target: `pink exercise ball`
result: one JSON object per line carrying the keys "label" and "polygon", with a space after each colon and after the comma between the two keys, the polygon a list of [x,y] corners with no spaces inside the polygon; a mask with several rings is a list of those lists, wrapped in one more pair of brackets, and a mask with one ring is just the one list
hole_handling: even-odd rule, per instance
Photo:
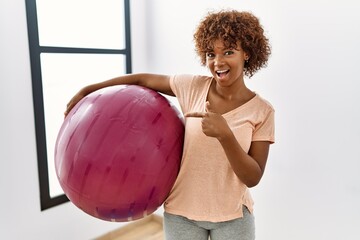
{"label": "pink exercise ball", "polygon": [[180,165],[183,145],[184,131],[183,118],[177,109],[164,97],[155,91],[139,86],[130,85],[110,87],[91,93],[80,101],[70,112],[64,121],[58,134],[55,149],[55,166],[58,179],[63,190],[72,203],[85,212],[97,218],[109,221],[124,222],[142,218],[152,213],[162,205],[169,193],[176,179]]}

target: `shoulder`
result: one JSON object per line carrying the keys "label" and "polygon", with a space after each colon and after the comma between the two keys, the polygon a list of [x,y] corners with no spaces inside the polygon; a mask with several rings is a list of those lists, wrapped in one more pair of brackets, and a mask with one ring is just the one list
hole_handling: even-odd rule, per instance
{"label": "shoulder", "polygon": [[274,112],[275,110],[272,104],[267,100],[258,94],[256,92],[256,100],[255,102],[257,106],[261,109],[266,110],[264,111]]}
{"label": "shoulder", "polygon": [[170,84],[172,88],[173,89],[181,87],[182,88],[196,88],[207,85],[207,83],[211,84],[212,77],[208,76],[201,75],[181,74],[177,74],[179,75],[172,75],[170,78]]}
{"label": "shoulder", "polygon": [[248,110],[254,123],[258,124],[263,122],[270,118],[274,118],[275,112],[275,110],[272,104],[267,100],[262,97],[257,93],[254,99],[250,105]]}
{"label": "shoulder", "polygon": [[212,77],[203,75],[199,75],[183,74],[176,74],[178,75],[173,75],[170,77],[170,81],[174,82],[183,81],[189,81],[204,82],[211,81]]}

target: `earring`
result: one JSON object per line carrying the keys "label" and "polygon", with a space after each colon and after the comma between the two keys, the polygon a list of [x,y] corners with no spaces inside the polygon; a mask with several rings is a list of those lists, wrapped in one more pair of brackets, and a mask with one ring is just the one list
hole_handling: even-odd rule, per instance
{"label": "earring", "polygon": [[244,65],[244,71],[246,71],[248,67],[248,65],[249,59],[246,59]]}

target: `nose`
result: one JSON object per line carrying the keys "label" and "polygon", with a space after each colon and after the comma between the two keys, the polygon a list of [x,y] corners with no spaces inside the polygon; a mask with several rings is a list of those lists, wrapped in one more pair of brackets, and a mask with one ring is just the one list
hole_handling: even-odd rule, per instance
{"label": "nose", "polygon": [[219,54],[215,56],[214,61],[214,65],[217,66],[222,66],[224,63],[224,59],[222,55]]}

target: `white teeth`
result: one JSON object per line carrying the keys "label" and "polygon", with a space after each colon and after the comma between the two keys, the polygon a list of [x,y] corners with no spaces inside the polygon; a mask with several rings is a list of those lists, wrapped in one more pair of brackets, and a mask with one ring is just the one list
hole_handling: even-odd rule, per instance
{"label": "white teeth", "polygon": [[220,74],[220,73],[224,73],[228,71],[229,70],[217,70],[219,71],[215,71]]}

